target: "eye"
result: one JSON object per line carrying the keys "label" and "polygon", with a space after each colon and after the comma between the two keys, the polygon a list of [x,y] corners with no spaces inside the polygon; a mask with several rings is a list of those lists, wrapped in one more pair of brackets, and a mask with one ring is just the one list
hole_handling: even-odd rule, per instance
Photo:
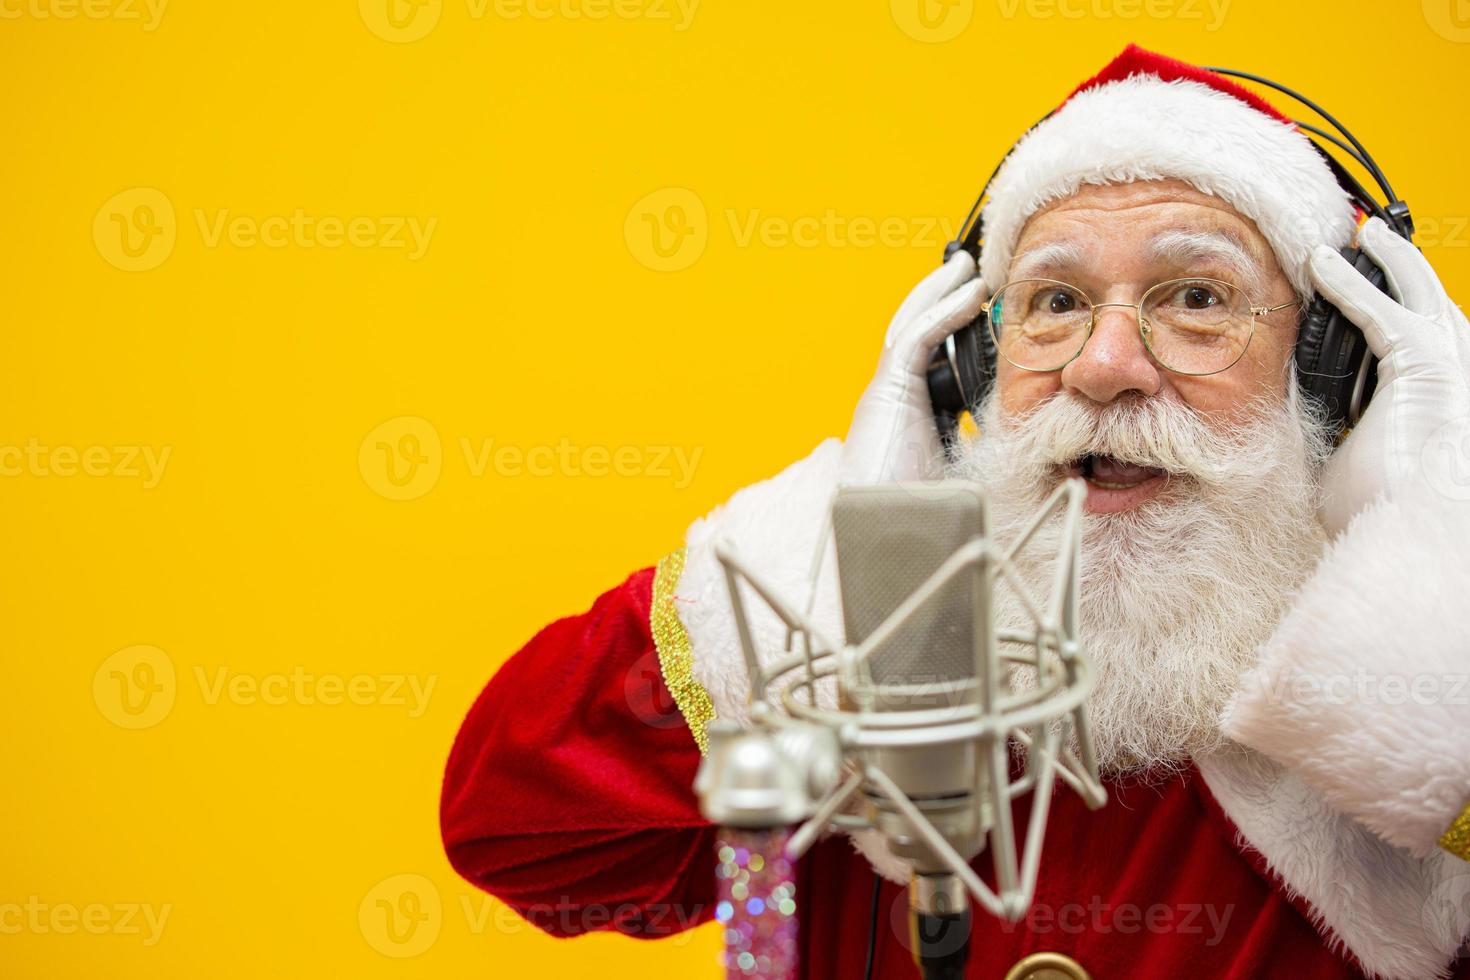
{"label": "eye", "polygon": [[1218,303],[1218,297],[1208,288],[1197,286],[1185,289],[1185,305],[1190,308],[1201,309]]}
{"label": "eye", "polygon": [[1186,309],[1193,310],[1203,310],[1218,305],[1221,301],[1221,297],[1209,286],[1197,283],[1193,283],[1181,287],[1174,295],[1173,302]]}
{"label": "eye", "polygon": [[1077,297],[1068,291],[1060,289],[1048,289],[1038,292],[1034,302],[1036,309],[1041,312],[1052,315],[1064,315],[1075,311],[1078,307]]}

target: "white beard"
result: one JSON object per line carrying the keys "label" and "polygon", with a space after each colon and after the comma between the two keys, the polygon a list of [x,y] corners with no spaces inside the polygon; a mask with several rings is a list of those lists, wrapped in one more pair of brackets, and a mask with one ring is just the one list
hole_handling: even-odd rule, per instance
{"label": "white beard", "polygon": [[[1003,418],[994,396],[980,409],[981,436],[962,444],[951,475],[979,481],[987,490],[994,536],[1002,545],[1012,540],[1063,478],[1060,467],[1090,452],[1163,469],[1170,474],[1162,491],[1130,512],[1084,515],[1080,599],[1080,638],[1097,680],[1087,703],[1099,765],[1112,773],[1171,770],[1224,744],[1218,720],[1238,681],[1322,552],[1324,536],[1316,517],[1320,466],[1330,450],[1328,433],[1303,402],[1293,378],[1286,401],[1253,403],[1231,420],[1209,420],[1184,404],[1157,398],[1134,398],[1098,406],[1064,391],[1021,418]],[[1059,514],[1026,550],[1020,570],[1032,597],[1046,596],[1060,536]],[[1010,589],[999,587],[994,602],[998,624],[1026,627],[1025,614]],[[1035,683],[1030,671],[1016,671],[1012,683],[1019,689]]]}

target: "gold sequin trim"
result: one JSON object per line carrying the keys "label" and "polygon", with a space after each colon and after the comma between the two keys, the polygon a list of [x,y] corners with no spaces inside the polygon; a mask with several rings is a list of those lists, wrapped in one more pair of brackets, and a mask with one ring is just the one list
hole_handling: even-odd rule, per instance
{"label": "gold sequin trim", "polygon": [[1438,846],[1465,861],[1470,862],[1470,804],[1467,804],[1438,841]]}
{"label": "gold sequin trim", "polygon": [[658,563],[653,584],[650,617],[650,628],[657,652],[662,676],[702,756],[708,752],[708,738],[706,727],[716,716],[712,701],[707,691],[694,676],[691,640],[677,612],[674,593],[685,566],[686,550],[682,547],[664,558]]}

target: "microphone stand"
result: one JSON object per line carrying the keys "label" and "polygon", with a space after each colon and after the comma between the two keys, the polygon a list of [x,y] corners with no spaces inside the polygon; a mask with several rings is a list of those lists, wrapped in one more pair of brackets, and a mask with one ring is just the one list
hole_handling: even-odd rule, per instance
{"label": "microphone stand", "polygon": [[924,980],[964,980],[972,930],[972,914],[965,886],[958,876],[950,873],[924,875],[915,873],[910,885],[910,943],[914,958]]}
{"label": "microphone stand", "polygon": [[[1006,548],[990,540],[982,508],[975,533],[937,560],[936,568],[854,643],[836,641],[813,619],[821,561],[815,561],[805,613],[741,560],[727,541],[716,544],[751,685],[747,721],[715,720],[708,727],[709,747],[694,784],[705,819],[733,830],[721,850],[719,879],[730,887],[716,914],[726,924],[727,968],[746,978],[790,976],[798,947],[792,926],[797,902],[783,877],[823,831],[876,829],[917,870],[910,882],[910,949],[925,980],[964,980],[972,929],[971,900],[996,917],[1018,921],[1033,897],[1048,811],[1056,779],[1066,781],[1092,809],[1105,804],[1084,705],[1094,681],[1076,632],[1084,483],[1069,479]],[[944,594],[961,575],[971,578],[975,631],[973,675],[929,684],[875,684],[868,659],[908,630],[954,597]],[[888,530],[942,518],[970,523],[972,485],[922,485],[839,490],[829,529],[843,507],[844,520],[872,511]],[[1015,579],[1015,558],[1053,515],[1064,521],[1051,591],[1035,599]],[[990,590],[1004,576],[1033,621],[1031,629],[1000,629],[989,617]],[[767,620],[752,622],[744,596],[749,589],[787,632],[784,647],[763,656],[753,626],[773,629]],[[1010,802],[1023,791],[1034,799],[1023,839],[1012,825]],[[1022,776],[1011,775],[1006,746],[1012,737],[1028,750]],[[1009,697],[1008,671],[1024,670],[1034,681],[1025,697]],[[970,864],[977,851],[989,849],[996,883],[989,886]],[[831,681],[858,697],[832,706],[818,692]],[[911,697],[902,709],[876,710],[877,697],[897,692]],[[784,862],[782,880],[768,883],[755,874]],[[857,553],[887,553],[859,535]],[[936,771],[934,748],[948,746]],[[863,499],[882,491],[890,500]],[[858,813],[843,809],[856,799]]]}

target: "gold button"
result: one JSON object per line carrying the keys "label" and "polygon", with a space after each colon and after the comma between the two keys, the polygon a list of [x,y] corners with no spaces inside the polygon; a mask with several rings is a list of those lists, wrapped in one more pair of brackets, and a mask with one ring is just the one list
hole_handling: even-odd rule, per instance
{"label": "gold button", "polygon": [[1052,952],[1039,952],[1028,956],[1019,961],[1006,975],[1005,980],[1090,980],[1090,976],[1082,966],[1071,958],[1063,954]]}

